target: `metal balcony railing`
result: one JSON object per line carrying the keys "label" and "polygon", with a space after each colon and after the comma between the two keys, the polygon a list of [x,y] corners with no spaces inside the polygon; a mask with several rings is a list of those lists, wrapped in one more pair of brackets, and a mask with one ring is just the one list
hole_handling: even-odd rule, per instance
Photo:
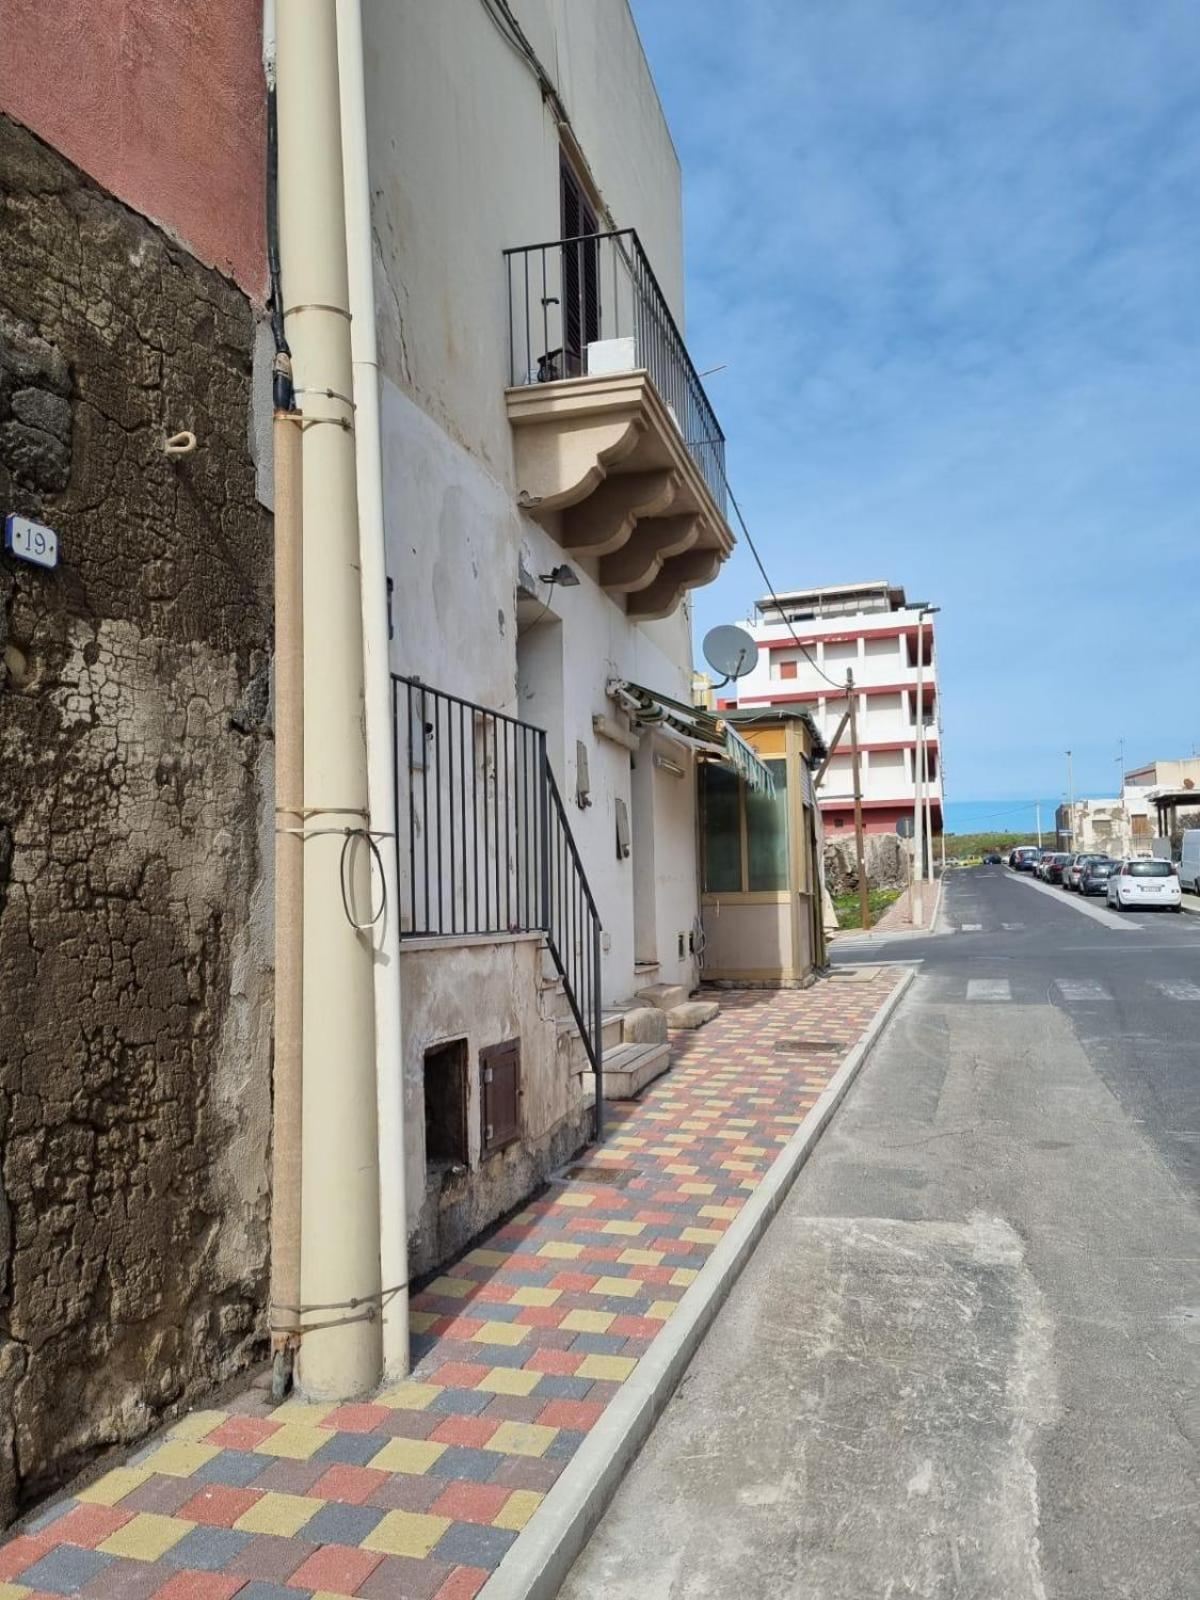
{"label": "metal balcony railing", "polygon": [[517,387],[604,372],[645,369],[672,414],[686,445],[724,516],[726,504],[724,436],[634,229],[578,237],[506,250],[509,302],[510,382]]}
{"label": "metal balcony railing", "polygon": [[601,924],[548,759],[545,731],[410,678],[393,675],[400,938],[445,938],[536,931],[544,932],[595,1077],[598,1137],[602,1127]]}

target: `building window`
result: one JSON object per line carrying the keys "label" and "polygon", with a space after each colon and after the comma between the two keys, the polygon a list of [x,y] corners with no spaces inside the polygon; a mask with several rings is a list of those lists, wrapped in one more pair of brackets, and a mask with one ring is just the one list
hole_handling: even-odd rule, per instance
{"label": "building window", "polygon": [[795,660],[782,660],[779,665],[779,679],[797,679],[798,664]]}
{"label": "building window", "polygon": [[427,1168],[437,1165],[467,1165],[469,1160],[467,1111],[468,1083],[468,1046],[465,1037],[426,1050],[424,1058],[424,1091],[426,1162]]}
{"label": "building window", "polygon": [[485,1154],[492,1154],[520,1138],[520,1040],[514,1039],[483,1048],[480,1054],[482,1127],[481,1148]]}
{"label": "building window", "polygon": [[705,893],[779,892],[788,889],[787,763],[779,759],[765,762],[775,781],[774,796],[750,789],[743,779],[720,763],[706,762],[700,766],[704,883]]}

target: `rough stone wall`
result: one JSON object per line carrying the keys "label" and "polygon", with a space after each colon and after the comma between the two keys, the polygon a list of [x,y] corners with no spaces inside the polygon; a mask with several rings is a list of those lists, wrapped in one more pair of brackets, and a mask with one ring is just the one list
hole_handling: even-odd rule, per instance
{"label": "rough stone wall", "polygon": [[[0,556],[0,1391],[0,1516],[44,1493],[105,1447],[139,1437],[161,1416],[246,1364],[261,1348],[267,1264],[270,1022],[269,865],[270,745],[266,723],[270,625],[270,521],[256,500],[248,437],[254,321],[245,297],[2,115],[0,122],[0,506],[51,522],[62,538],[59,570],[50,573]],[[165,435],[194,429],[198,451],[173,461],[161,449]]]}
{"label": "rough stone wall", "polygon": [[[864,834],[864,858],[869,886],[877,888],[903,888],[908,882],[910,846],[893,834]],[[826,886],[831,894],[836,895],[852,892],[859,887],[854,836],[832,840],[826,835],[823,854]]]}

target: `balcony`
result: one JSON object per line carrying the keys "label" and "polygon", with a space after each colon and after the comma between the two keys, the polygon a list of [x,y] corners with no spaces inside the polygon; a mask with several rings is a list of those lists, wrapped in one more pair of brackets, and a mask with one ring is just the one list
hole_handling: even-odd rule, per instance
{"label": "balcony", "polygon": [[676,609],[685,591],[711,581],[735,543],[725,517],[724,437],[634,230],[621,230],[505,251],[509,299],[510,384],[505,397],[514,435],[518,502],[577,558],[593,560],[599,583],[637,620],[664,617]]}

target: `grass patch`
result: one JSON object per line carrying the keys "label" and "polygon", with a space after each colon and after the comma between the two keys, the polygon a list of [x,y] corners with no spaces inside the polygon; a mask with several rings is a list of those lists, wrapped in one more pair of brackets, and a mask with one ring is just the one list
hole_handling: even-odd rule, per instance
{"label": "grass patch", "polygon": [[[857,890],[847,894],[834,897],[833,902],[837,918],[838,927],[845,929],[861,927],[860,899]],[[900,897],[901,891],[897,889],[871,888],[868,895],[869,917],[871,928],[875,925],[887,910]]]}

